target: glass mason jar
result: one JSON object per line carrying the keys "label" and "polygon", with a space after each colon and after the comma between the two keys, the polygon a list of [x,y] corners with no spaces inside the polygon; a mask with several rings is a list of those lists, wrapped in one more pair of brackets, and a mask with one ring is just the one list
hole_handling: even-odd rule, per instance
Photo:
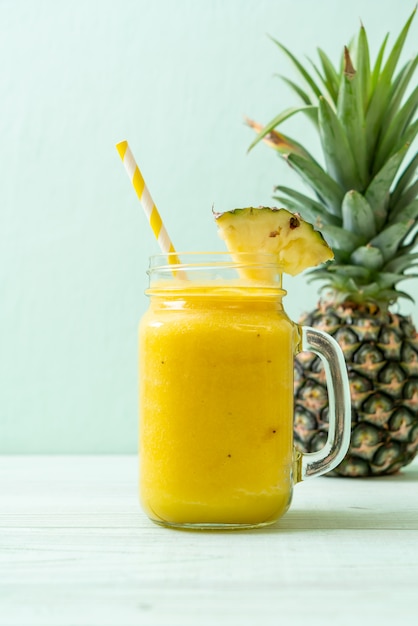
{"label": "glass mason jar", "polygon": [[[344,457],[349,445],[351,412],[348,378],[343,355],[335,340],[323,332],[296,324],[285,313],[282,300],[286,294],[281,285],[281,275],[273,255],[261,255],[216,253],[188,253],[151,256],[149,271],[149,308],[140,322],[140,493],[143,508],[153,521],[164,526],[183,528],[231,529],[257,527],[272,524],[286,512],[290,504],[294,484],[309,477],[318,476],[334,468]],[[301,454],[293,445],[294,398],[293,385],[294,356],[301,350],[312,350],[324,360],[329,398],[329,434],[324,449],[310,454]]]}

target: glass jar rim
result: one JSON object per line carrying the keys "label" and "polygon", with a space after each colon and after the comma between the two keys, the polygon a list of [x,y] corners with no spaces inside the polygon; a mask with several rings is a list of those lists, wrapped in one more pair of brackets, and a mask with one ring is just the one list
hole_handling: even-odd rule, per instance
{"label": "glass jar rim", "polygon": [[167,270],[171,271],[182,266],[182,269],[203,267],[208,268],[211,266],[218,267],[256,267],[274,269],[279,273],[281,273],[280,263],[278,261],[278,256],[272,253],[244,252],[231,253],[227,251],[188,251],[184,252],[174,252],[153,254],[149,258],[148,274],[155,270],[162,271]]}
{"label": "glass jar rim", "polygon": [[216,252],[175,252],[166,254],[158,254],[150,257],[147,273],[150,281],[146,294],[155,295],[161,291],[175,293],[202,293],[202,287],[210,288],[211,294],[224,295],[232,291],[241,293],[244,288],[246,293],[252,293],[254,297],[269,294],[275,297],[287,295],[282,284],[282,271],[276,255],[272,254]]}

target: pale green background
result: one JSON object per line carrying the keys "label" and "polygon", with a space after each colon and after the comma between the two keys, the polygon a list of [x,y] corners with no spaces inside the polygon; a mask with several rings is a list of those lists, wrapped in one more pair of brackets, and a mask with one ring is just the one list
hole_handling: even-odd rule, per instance
{"label": "pale green background", "polygon": [[[0,272],[0,452],[132,452],[137,446],[137,322],[145,307],[145,269],[148,255],[158,250],[113,145],[127,137],[178,249],[223,249],[210,216],[213,202],[218,211],[245,205],[270,204],[274,184],[301,185],[289,169],[264,145],[246,155],[253,134],[242,122],[245,114],[267,123],[280,110],[295,103],[295,98],[273,74],[294,71],[266,35],[274,35],[299,55],[312,55],[319,44],[335,59],[363,19],[374,50],[387,30],[392,30],[392,42],[415,4],[414,0],[315,0],[124,0],[38,1],[0,0],[0,174],[1,253]],[[316,304],[316,286],[307,287],[305,276],[288,282],[287,310],[294,318]],[[416,52],[418,18],[410,35],[406,53]],[[291,135],[300,122],[292,121],[286,129]],[[418,298],[417,281],[411,289]]]}

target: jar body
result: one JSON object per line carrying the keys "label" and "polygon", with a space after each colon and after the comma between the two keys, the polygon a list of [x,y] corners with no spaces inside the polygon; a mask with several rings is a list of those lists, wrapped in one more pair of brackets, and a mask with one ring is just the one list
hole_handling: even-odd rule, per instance
{"label": "jar body", "polygon": [[151,296],[149,309],[141,320],[139,332],[140,380],[140,493],[143,507],[153,521],[167,526],[207,528],[235,528],[260,526],[273,523],[286,512],[291,500],[293,484],[293,360],[299,341],[299,327],[288,319],[281,302],[282,291],[242,287],[190,286],[186,284],[178,291],[159,289]]}

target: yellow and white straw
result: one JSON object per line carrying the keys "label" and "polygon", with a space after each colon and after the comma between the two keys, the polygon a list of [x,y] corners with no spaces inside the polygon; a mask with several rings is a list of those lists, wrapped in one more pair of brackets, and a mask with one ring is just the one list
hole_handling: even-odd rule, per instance
{"label": "yellow and white straw", "polygon": [[[175,249],[164,225],[161,217],[147,187],[133,155],[126,140],[115,145],[124,165],[125,169],[145,212],[152,230],[157,240],[162,252],[166,254],[175,252]],[[178,263],[178,259],[172,256],[170,262]]]}

